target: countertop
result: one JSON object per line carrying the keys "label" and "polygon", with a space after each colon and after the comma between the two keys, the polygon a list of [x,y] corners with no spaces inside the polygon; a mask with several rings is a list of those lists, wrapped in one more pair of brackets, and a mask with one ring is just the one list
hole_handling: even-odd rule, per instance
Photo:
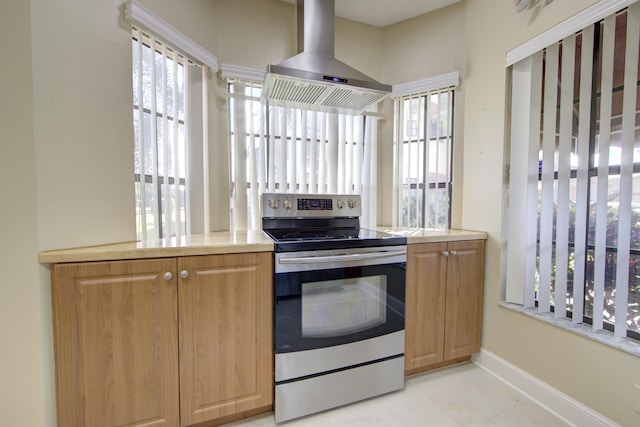
{"label": "countertop", "polygon": [[47,251],[39,253],[39,262],[43,264],[73,262],[118,260],[152,258],[184,256],[257,252],[269,252],[274,250],[274,244],[261,229],[253,231],[219,231],[176,238],[168,238],[156,240],[126,242],[93,246]]}
{"label": "countertop", "polygon": [[383,232],[400,235],[407,237],[408,244],[441,242],[469,240],[486,240],[488,236],[486,232],[475,231],[454,229],[444,230],[413,228],[400,228],[388,226],[378,226],[376,230]]}
{"label": "countertop", "polygon": [[[76,262],[121,260],[186,256],[273,251],[274,245],[267,235],[259,229],[252,231],[220,231],[177,238],[169,238],[156,240],[124,242],[93,246],[45,251],[39,254],[39,263],[46,264]],[[379,226],[376,230],[384,232],[406,236],[409,244],[451,241],[486,239],[488,235],[484,232],[460,230],[436,230]]]}

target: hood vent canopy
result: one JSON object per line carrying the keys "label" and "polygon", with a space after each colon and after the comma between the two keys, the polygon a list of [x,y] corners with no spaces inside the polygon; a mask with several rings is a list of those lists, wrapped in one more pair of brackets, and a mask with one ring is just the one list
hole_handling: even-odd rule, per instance
{"label": "hood vent canopy", "polygon": [[297,0],[298,54],[276,65],[268,65],[264,83],[263,98],[273,105],[336,113],[360,114],[386,97],[391,91],[392,87],[378,82],[334,57],[334,37],[335,5],[334,0]]}

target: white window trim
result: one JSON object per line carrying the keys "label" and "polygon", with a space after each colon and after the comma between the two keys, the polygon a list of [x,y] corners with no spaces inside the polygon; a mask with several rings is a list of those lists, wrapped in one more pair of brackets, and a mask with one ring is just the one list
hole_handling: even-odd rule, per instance
{"label": "white window trim", "polygon": [[217,57],[201,46],[196,43],[187,36],[154,14],[135,0],[129,0],[125,5],[124,19],[128,22],[133,23],[152,32],[157,36],[171,42],[172,46],[180,50],[192,58],[211,68],[214,72],[218,72],[218,61]]}
{"label": "white window trim", "polygon": [[222,64],[220,68],[221,74],[222,79],[235,79],[248,81],[263,82],[266,72],[263,70],[229,64]]}
{"label": "white window trim", "polygon": [[638,1],[639,0],[601,0],[592,6],[573,16],[506,53],[506,68],[528,57],[552,44],[557,42],[574,33],[579,31],[588,26],[595,23],[616,12]]}
{"label": "white window trim", "polygon": [[394,98],[430,91],[451,87],[457,87],[459,84],[459,71],[455,71],[450,73],[445,74],[425,79],[394,85],[392,89],[392,97]]}

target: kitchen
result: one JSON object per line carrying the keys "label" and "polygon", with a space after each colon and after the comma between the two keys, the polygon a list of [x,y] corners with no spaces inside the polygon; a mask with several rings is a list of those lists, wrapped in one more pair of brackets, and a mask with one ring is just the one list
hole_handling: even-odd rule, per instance
{"label": "kitchen", "polygon": [[[36,261],[42,250],[130,241],[135,234],[132,180],[132,157],[130,35],[121,19],[123,2],[102,0],[93,2],[34,0],[30,2],[14,1],[3,5],[2,36],[5,58],[2,69],[3,105],[2,115],[3,143],[0,159],[5,207],[2,220],[6,244],[1,257],[5,273],[1,288],[2,333],[2,425],[55,425],[55,404],[49,270]],[[452,227],[487,231],[483,332],[483,348],[622,425],[638,424],[638,414],[634,412],[630,384],[640,384],[638,358],[499,307],[500,289],[502,174],[505,143],[505,53],[597,1],[555,1],[519,14],[510,2],[466,1],[383,29],[338,19],[336,24],[337,56],[390,85],[459,71],[462,83],[456,95],[456,193]],[[262,69],[265,64],[277,62],[294,52],[294,20],[290,4],[276,0],[171,2],[149,0],[140,2],[219,57],[221,62]],[[227,155],[221,154],[213,158],[211,197],[211,229],[228,228]],[[213,146],[218,150],[226,150],[224,85],[211,75],[209,107]],[[390,196],[391,164],[380,162],[379,223],[389,225],[391,213],[382,202]],[[391,121],[386,121],[381,131],[382,150],[378,159],[390,159]],[[550,352],[563,355],[562,361],[543,357]],[[597,363],[607,359],[607,367]]]}

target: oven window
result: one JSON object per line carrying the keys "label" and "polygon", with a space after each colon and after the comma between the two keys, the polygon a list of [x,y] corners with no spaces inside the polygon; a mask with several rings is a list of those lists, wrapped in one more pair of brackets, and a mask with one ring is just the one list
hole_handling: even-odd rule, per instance
{"label": "oven window", "polygon": [[386,323],[386,297],[387,291],[386,276],[380,275],[314,282],[302,283],[302,336],[310,338],[331,337],[342,336],[359,332]]}

